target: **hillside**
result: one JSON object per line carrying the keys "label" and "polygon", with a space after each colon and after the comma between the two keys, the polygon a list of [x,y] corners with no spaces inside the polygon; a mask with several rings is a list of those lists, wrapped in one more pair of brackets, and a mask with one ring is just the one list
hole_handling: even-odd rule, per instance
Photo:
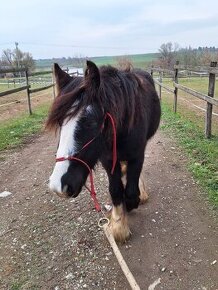
{"label": "hillside", "polygon": [[[123,58],[127,59],[131,61],[135,67],[141,67],[141,68],[145,67],[153,60],[157,59],[159,55],[158,53],[150,53],[146,54],[129,55],[121,56],[111,56],[91,57],[87,59],[89,59],[96,63],[98,66],[103,65],[116,65],[118,60],[122,58]],[[35,60],[37,70],[41,70],[46,69],[51,67],[54,62],[57,62],[60,66],[69,67],[79,67],[83,66],[83,65],[85,58],[81,59],[77,58],[67,58],[63,57],[63,58],[41,59]]]}

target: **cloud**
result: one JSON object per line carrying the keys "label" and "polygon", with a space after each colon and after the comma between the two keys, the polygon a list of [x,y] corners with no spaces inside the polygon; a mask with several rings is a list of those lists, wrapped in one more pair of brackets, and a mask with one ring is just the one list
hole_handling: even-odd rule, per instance
{"label": "cloud", "polygon": [[0,32],[1,38],[0,48],[5,48],[4,43],[10,43],[13,47],[15,40],[19,42],[21,48],[32,52],[34,57],[72,56],[74,53],[86,55],[106,55],[115,54],[153,52],[157,51],[161,44],[168,41],[177,42],[182,46],[187,45],[196,46],[201,45],[214,46],[218,46],[218,40],[213,36],[218,34],[218,4],[216,0],[211,0],[209,6],[207,1],[199,0],[185,0],[181,1],[167,0],[163,1],[139,0],[132,1],[126,0],[110,0],[105,1],[95,0],[84,1],[58,0],[49,1],[39,0],[30,1],[28,0],[21,0],[15,5],[13,0],[8,0],[1,3]]}

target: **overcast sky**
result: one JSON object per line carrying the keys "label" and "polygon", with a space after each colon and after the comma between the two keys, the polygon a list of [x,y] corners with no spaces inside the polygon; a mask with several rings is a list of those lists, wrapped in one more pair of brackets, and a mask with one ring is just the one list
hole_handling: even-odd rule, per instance
{"label": "overcast sky", "polygon": [[30,51],[35,59],[42,58],[77,56],[90,56],[113,55],[132,54],[157,52],[161,44],[171,41],[177,43],[182,47],[190,46],[194,47],[203,46],[218,46],[218,0],[163,0],[73,0],[54,0],[50,1],[42,0],[3,0],[0,6],[0,51],[6,48],[14,48],[15,41],[19,43],[19,47],[22,51]]}

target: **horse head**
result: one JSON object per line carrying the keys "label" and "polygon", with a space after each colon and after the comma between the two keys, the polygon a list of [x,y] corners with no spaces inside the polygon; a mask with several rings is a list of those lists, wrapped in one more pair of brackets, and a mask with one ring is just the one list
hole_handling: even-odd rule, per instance
{"label": "horse head", "polygon": [[55,63],[54,70],[58,95],[51,108],[47,123],[47,128],[54,128],[59,131],[59,142],[56,155],[56,163],[54,167],[52,175],[50,176],[49,187],[52,191],[63,197],[77,197],[86,181],[91,169],[93,169],[101,153],[101,141],[104,122],[104,112],[101,103],[101,86],[100,73],[96,65],[90,61],[87,61],[87,66],[84,77],[70,77],[68,74],[61,70],[59,66]]}

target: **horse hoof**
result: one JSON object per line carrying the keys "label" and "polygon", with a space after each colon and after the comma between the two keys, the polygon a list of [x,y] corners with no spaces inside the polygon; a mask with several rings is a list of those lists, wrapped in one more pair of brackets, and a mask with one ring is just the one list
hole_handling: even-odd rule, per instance
{"label": "horse hoof", "polygon": [[140,200],[140,204],[144,204],[148,199],[149,197],[147,192],[145,191],[140,191],[140,197],[139,195]]}
{"label": "horse hoof", "polygon": [[122,206],[118,206],[116,207],[114,206],[112,210],[112,212],[110,220],[109,227],[116,242],[123,243],[129,239],[130,235],[130,230],[128,225],[127,216],[124,211]]}
{"label": "horse hoof", "polygon": [[127,224],[120,220],[121,221],[116,221],[112,219],[110,221],[109,227],[114,238],[116,242],[121,243],[121,244],[126,242],[130,237],[131,232]]}

